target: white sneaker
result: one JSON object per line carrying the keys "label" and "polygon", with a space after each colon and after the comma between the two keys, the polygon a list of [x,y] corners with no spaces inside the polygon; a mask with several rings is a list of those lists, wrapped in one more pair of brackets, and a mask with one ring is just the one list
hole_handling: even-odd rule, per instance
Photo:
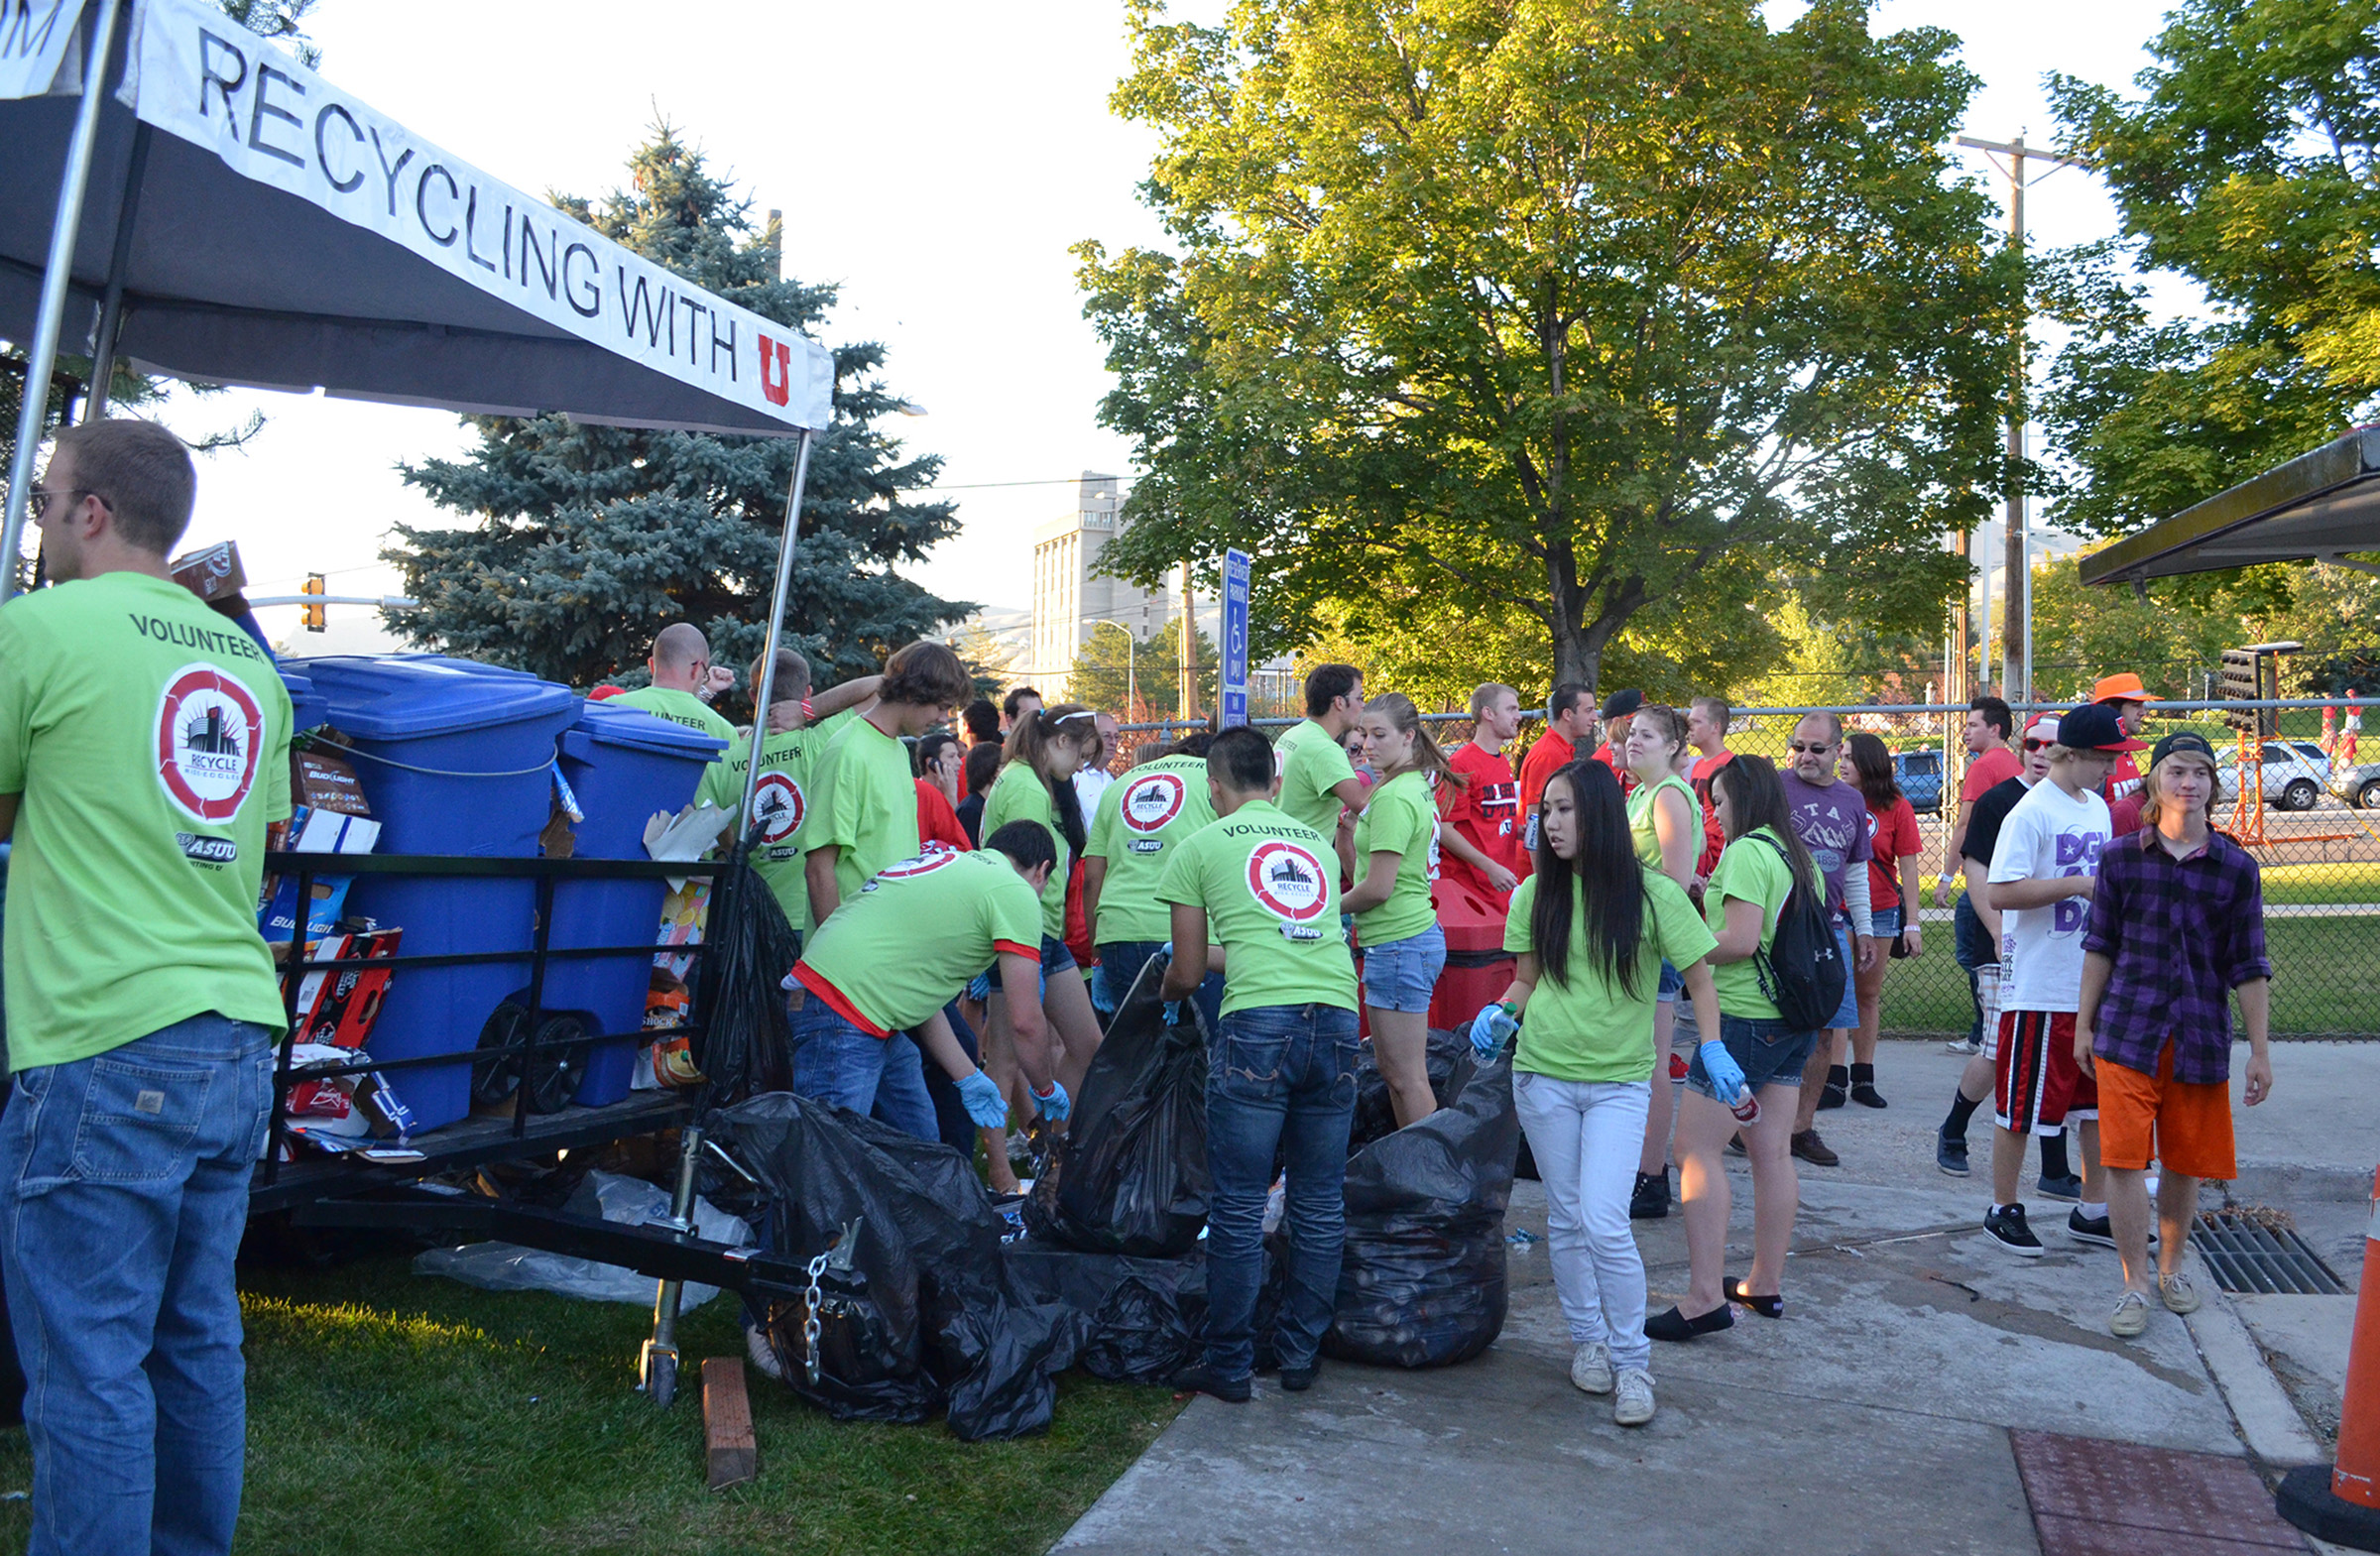
{"label": "white sneaker", "polygon": [[1613,1391],[1614,1376],[1606,1344],[1599,1342],[1581,1343],[1576,1349],[1570,1373],[1571,1379],[1576,1387],[1591,1394],[1603,1395]]}
{"label": "white sneaker", "polygon": [[2169,1275],[2161,1275],[2159,1281],[2161,1297],[2169,1311],[2185,1315],[2197,1311],[2202,1304],[2202,1299],[2187,1271],[2178,1271]]}
{"label": "white sneaker", "polygon": [[1656,1413],[1652,1377],[1648,1371],[1638,1368],[1626,1368],[1617,1372],[1616,1396],[1613,1417],[1615,1423],[1624,1426],[1640,1426],[1651,1421]]}
{"label": "white sneaker", "polygon": [[745,1329],[748,1357],[756,1369],[771,1379],[780,1381],[784,1379],[783,1369],[766,1334],[758,1328]]}
{"label": "white sneaker", "polygon": [[2116,1338],[2136,1338],[2145,1331],[2148,1318],[2147,1299],[2140,1293],[2126,1289],[2113,1310],[2110,1322],[2110,1331]]}
{"label": "white sneaker", "polygon": [[1944,1051],[1950,1054],[1972,1057],[1981,1052],[1981,1043],[1963,1039],[1955,1039],[1944,1043]]}

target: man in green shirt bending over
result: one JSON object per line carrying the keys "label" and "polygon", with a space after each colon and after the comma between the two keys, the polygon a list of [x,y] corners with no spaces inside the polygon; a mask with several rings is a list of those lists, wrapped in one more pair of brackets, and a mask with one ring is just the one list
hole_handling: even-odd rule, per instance
{"label": "man in green shirt bending over", "polygon": [[40,486],[29,493],[52,584],[0,607],[0,836],[13,840],[5,929],[7,1037],[15,1090],[0,1127],[0,1258],[28,1390],[23,1406],[33,1459],[30,1549],[43,1552],[228,1551],[240,1503],[245,1428],[241,1312],[233,1274],[271,1106],[274,1038],[286,1025],[272,958],[256,927],[267,823],[288,818],[292,702],[271,658],[244,633],[172,580],[166,561],[192,514],[195,472],[183,444],[162,425],[106,419],[61,430]]}
{"label": "man in green shirt bending over", "polygon": [[1296,1392],[1313,1384],[1320,1340],[1331,1322],[1344,1243],[1344,1178],[1353,1112],[1358,1037],[1355,968],[1340,929],[1337,867],[1325,834],[1278,809],[1271,750],[1257,732],[1241,726],[1218,733],[1208,751],[1209,796],[1219,819],[1178,844],[1156,895],[1170,905],[1172,952],[1161,991],[1169,1002],[1193,998],[1206,973],[1210,938],[1225,948],[1225,987],[1220,1024],[1209,1046],[1208,1150],[1212,1183],[1208,1240],[1209,1312],[1205,1363],[1179,1376],[1175,1384],[1239,1403],[1251,1397],[1254,1311],[1262,1264],[1261,1222],[1278,1149],[1287,1165],[1286,1216],[1294,1247],[1275,1339],[1283,1388]]}
{"label": "man in green shirt bending over", "polygon": [[680,622],[666,627],[656,636],[648,663],[653,683],[611,699],[614,705],[635,708],[691,727],[730,743],[736,738],[733,726],[708,706],[707,698],[734,684],[733,670],[712,667],[706,637],[690,623]]}
{"label": "man in green shirt bending over", "polygon": [[[1277,808],[1332,840],[1346,879],[1358,875],[1353,844],[1352,821],[1368,803],[1368,789],[1357,775],[1344,747],[1348,734],[1358,726],[1365,710],[1362,671],[1350,665],[1329,662],[1310,671],[1305,680],[1306,720],[1282,733],[1272,748],[1280,782]],[[1343,817],[1349,830],[1342,832]]]}

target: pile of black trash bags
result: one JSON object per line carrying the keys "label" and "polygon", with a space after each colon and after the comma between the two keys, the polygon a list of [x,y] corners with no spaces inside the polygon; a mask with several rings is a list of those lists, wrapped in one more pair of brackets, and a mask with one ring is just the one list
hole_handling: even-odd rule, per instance
{"label": "pile of black trash bags", "polygon": [[[1152,968],[1118,1013],[1081,1088],[1067,1132],[1042,1163],[1022,1214],[1029,1236],[1020,1240],[958,1153],[832,1106],[784,1093],[764,1095],[713,1118],[713,1136],[758,1179],[769,1248],[803,1259],[835,1250],[819,1279],[818,1380],[807,1378],[806,1300],[775,1301],[766,1314],[768,1336],[793,1389],[837,1418],[917,1423],[945,1411],[953,1434],[968,1440],[1028,1435],[1050,1424],[1056,1375],[1074,1366],[1105,1379],[1160,1382],[1199,1359],[1206,1303],[1202,1233],[1209,1190],[1205,1144],[1206,1036],[1194,1003],[1183,1003],[1176,1025],[1165,1024]],[[1507,1060],[1480,1066],[1458,1033],[1432,1033],[1430,1074],[1442,1111],[1405,1131],[1394,1130],[1383,1082],[1365,1056],[1347,1181],[1347,1245],[1328,1356],[1404,1368],[1453,1365],[1481,1354],[1500,1330],[1506,1308],[1503,1225],[1518,1137]],[[1268,1272],[1256,1327],[1267,1334],[1287,1227],[1268,1236]],[[705,1189],[732,1201],[727,1183]]]}

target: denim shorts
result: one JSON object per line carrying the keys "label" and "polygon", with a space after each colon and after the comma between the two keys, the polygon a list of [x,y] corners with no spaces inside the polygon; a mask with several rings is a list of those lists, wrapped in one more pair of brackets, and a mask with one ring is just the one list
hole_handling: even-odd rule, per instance
{"label": "denim shorts", "polygon": [[1826,1023],[1830,1029],[1858,1027],[1860,1023],[1856,999],[1855,978],[1850,975],[1855,966],[1851,941],[1847,926],[1839,921],[1834,927],[1845,975],[1842,1003],[1832,1018]]}
{"label": "denim shorts", "polygon": [[1890,940],[1898,936],[1902,928],[1903,910],[1898,904],[1890,907],[1873,908],[1871,915],[1876,937],[1881,940]]}
{"label": "denim shorts", "polygon": [[1412,1014],[1426,1013],[1432,1000],[1436,983],[1447,959],[1443,929],[1434,922],[1428,929],[1409,937],[1366,948],[1364,967],[1365,1004],[1373,1009]]}
{"label": "denim shorts", "polygon": [[[1076,969],[1077,964],[1070,951],[1062,940],[1044,934],[1040,941],[1039,958],[1044,986],[1048,978],[1060,972]],[[1000,992],[1003,988],[1001,965],[996,959],[988,974],[988,986],[991,991]]]}
{"label": "denim shorts", "polygon": [[[1807,1061],[1816,1050],[1818,1035],[1816,1030],[1794,1031],[1781,1019],[1740,1017],[1722,1014],[1722,1040],[1727,1052],[1743,1070],[1747,1082],[1756,1092],[1764,1086],[1800,1086]],[[1698,1050],[1690,1065],[1685,1083],[1700,1094],[1718,1100]]]}
{"label": "denim shorts", "polygon": [[1657,997],[1658,1003],[1676,1003],[1683,986],[1682,974],[1665,957],[1661,963]]}

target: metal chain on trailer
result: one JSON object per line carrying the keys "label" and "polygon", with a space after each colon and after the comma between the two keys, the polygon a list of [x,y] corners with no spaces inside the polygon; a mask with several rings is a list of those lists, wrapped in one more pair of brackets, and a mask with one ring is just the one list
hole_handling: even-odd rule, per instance
{"label": "metal chain on trailer", "polygon": [[829,1261],[831,1251],[822,1252],[811,1259],[807,1266],[808,1283],[805,1295],[803,1334],[805,1348],[804,1369],[807,1381],[813,1386],[818,1383],[820,1376],[819,1344],[820,1332],[821,1277]]}

